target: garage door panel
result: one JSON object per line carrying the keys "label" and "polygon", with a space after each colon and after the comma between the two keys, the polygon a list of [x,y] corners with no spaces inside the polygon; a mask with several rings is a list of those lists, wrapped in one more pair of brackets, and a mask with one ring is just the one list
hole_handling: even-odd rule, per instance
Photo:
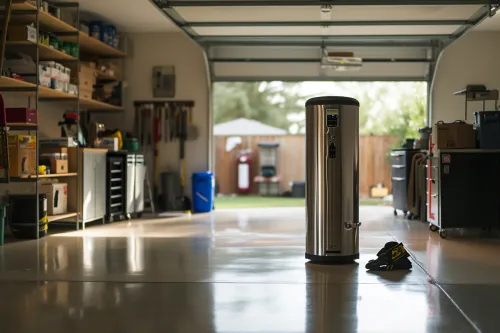
{"label": "garage door panel", "polygon": [[[321,47],[311,47],[261,46],[214,46],[209,48],[209,58],[212,59],[266,59],[292,59],[317,58],[321,56]],[[382,58],[402,59],[407,58],[419,59],[427,58],[429,52],[429,48],[421,47],[387,47],[383,48],[365,47],[328,47],[327,52],[352,52],[357,56],[365,59]]]}
{"label": "garage door panel", "polygon": [[[212,77],[216,80],[313,80],[318,79],[329,80],[429,80],[441,51],[484,19],[494,14],[500,7],[497,3],[484,0],[389,1],[343,0],[321,1],[291,0],[181,0],[152,0],[182,29],[204,48],[207,52]],[[357,58],[363,58],[363,67],[357,71],[338,72],[321,68],[321,63],[327,62],[324,55],[331,52],[351,53]],[[353,63],[355,59],[344,60]]]}
{"label": "garage door panel", "polygon": [[[316,21],[321,19],[320,6],[267,6],[263,7],[255,6],[223,6],[219,7],[173,7],[187,22],[263,22],[267,21],[282,22],[293,22]],[[467,20],[482,6],[478,5],[465,5],[461,6],[451,5],[431,5],[417,6],[411,5],[389,6],[369,6],[354,6],[334,6],[329,17],[333,21],[371,21],[410,20]]]}
{"label": "garage door panel", "polygon": [[213,62],[213,74],[215,80],[221,79],[240,78],[256,78],[273,80],[277,78],[295,80],[310,80],[314,78],[321,79],[330,78],[332,79],[349,77],[353,79],[360,78],[366,79],[371,77],[374,80],[391,77],[395,80],[410,78],[419,78],[424,81],[428,68],[427,64],[419,63],[369,63],[363,64],[362,68],[358,71],[338,72],[331,69],[322,69],[319,63],[225,63]]}
{"label": "garage door panel", "polygon": [[308,35],[319,36],[323,35],[328,36],[351,36],[362,35],[364,36],[377,35],[450,35],[460,27],[459,25],[430,25],[408,26],[377,26],[332,26],[328,27],[314,26],[249,26],[227,27],[195,27],[191,28],[200,36],[306,36]]}

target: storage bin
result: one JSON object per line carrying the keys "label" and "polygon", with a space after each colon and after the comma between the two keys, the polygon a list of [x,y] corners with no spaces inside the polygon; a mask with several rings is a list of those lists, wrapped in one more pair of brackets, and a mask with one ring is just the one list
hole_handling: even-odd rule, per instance
{"label": "storage bin", "polygon": [[35,214],[36,208],[36,195],[32,194],[20,195],[9,195],[9,219],[12,232],[16,237],[34,239],[45,236],[47,233],[48,226],[47,205],[47,195],[41,192],[38,199],[39,201],[39,227],[37,231],[37,226]]}
{"label": "storage bin", "polygon": [[476,131],[476,137],[479,144],[479,148],[484,149],[500,149],[500,111],[483,111],[479,112],[474,112],[474,123]]}
{"label": "storage bin", "polygon": [[213,209],[214,203],[215,184],[215,180],[214,176],[212,172],[201,172],[199,173],[194,173],[192,176],[193,207],[194,213],[200,213],[209,212]]}

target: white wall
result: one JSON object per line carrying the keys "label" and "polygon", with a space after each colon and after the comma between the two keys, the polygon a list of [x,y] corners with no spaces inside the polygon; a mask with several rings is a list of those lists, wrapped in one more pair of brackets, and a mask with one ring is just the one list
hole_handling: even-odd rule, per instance
{"label": "white wall", "polygon": [[[470,32],[450,46],[444,51],[438,64],[432,94],[432,125],[439,121],[451,122],[457,120],[464,120],[465,112],[465,96],[454,96],[453,92],[464,89],[469,84],[483,84],[489,89],[500,89],[500,32]],[[473,113],[482,109],[482,102],[473,102],[468,104],[468,112],[467,123],[473,123]],[[487,102],[487,110],[493,110],[494,102]]]}
{"label": "white wall", "polygon": [[[191,173],[209,170],[209,150],[211,117],[209,113],[209,107],[210,97],[208,72],[204,56],[203,50],[182,33],[135,33],[127,36],[132,49],[125,63],[125,75],[128,85],[126,92],[126,111],[123,118],[115,121],[123,120],[124,129],[132,131],[135,113],[133,105],[134,100],[153,99],[151,79],[153,66],[162,65],[174,65],[176,74],[176,95],[174,99],[185,100],[194,100],[195,104],[193,111],[193,123],[198,129],[198,140],[186,143],[186,160],[187,178],[186,191],[189,196],[191,192]],[[161,143],[159,165],[161,171],[171,170],[179,171],[179,143],[176,141],[172,143]],[[148,156],[149,171],[152,172],[152,159]],[[110,115],[106,118],[114,117]]]}

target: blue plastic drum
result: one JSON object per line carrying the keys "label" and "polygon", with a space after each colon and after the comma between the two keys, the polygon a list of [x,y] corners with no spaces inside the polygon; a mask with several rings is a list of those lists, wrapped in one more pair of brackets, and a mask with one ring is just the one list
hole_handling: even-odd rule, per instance
{"label": "blue plastic drum", "polygon": [[193,204],[193,209],[195,213],[204,213],[209,212],[213,209],[214,203],[215,181],[214,176],[212,172],[202,172],[198,173],[194,173],[192,176],[192,182]]}

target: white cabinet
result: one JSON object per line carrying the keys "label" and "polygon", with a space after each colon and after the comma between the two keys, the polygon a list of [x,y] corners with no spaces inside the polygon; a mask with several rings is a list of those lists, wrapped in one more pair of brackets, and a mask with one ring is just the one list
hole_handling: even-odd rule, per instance
{"label": "white cabinet", "polygon": [[107,150],[100,149],[72,148],[69,155],[70,172],[78,172],[78,191],[74,197],[75,199],[68,203],[75,210],[81,213],[81,217],[80,222],[85,223],[100,219],[104,219],[106,212],[106,160]]}

